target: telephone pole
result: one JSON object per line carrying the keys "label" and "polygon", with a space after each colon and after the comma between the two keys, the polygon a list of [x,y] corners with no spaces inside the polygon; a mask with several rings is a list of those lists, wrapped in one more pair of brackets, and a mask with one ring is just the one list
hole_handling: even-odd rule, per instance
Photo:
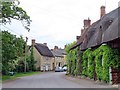
{"label": "telephone pole", "polygon": [[27,44],[28,38],[26,36],[25,47],[25,59],[24,63],[25,61],[24,65],[25,63],[24,72],[26,72],[26,58],[27,48]]}

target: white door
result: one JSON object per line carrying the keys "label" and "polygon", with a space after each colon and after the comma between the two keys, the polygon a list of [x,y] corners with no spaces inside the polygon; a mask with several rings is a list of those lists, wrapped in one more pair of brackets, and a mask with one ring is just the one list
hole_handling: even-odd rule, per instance
{"label": "white door", "polygon": [[45,69],[46,67],[46,71],[48,71],[48,65],[46,65]]}

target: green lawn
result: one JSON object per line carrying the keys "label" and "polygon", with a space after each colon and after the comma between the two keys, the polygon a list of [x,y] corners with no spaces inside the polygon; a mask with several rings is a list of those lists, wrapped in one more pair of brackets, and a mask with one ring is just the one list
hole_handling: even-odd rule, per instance
{"label": "green lawn", "polygon": [[15,73],[14,76],[4,75],[2,77],[3,82],[4,81],[9,80],[13,80],[17,78],[18,77],[28,76],[36,74],[40,74],[40,72],[27,72],[25,73]]}

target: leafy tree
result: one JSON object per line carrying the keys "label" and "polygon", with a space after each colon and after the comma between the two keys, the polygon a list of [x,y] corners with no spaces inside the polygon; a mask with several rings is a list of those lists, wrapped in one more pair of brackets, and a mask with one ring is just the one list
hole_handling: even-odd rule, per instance
{"label": "leafy tree", "polygon": [[24,72],[25,65],[24,61],[24,57],[19,57],[21,58],[18,58],[17,66],[16,67],[16,72]]}
{"label": "leafy tree", "polygon": [[0,16],[1,23],[7,24],[5,23],[11,23],[11,19],[15,19],[21,21],[25,28],[29,31],[30,30],[29,25],[30,27],[30,22],[31,22],[30,18],[27,14],[26,11],[24,11],[21,7],[17,6],[21,3],[17,0],[11,1],[7,0],[9,1],[0,0],[0,6],[1,4],[0,9],[0,13],[1,11]]}
{"label": "leafy tree", "polygon": [[68,73],[74,75],[76,75],[78,71],[77,72],[78,68],[77,70],[78,65],[77,67],[78,57],[78,50],[77,49],[71,50],[69,49],[76,43],[74,42],[72,43],[67,45],[65,50],[66,50],[67,55],[66,56],[67,63],[68,67]]}
{"label": "leafy tree", "polygon": [[30,60],[28,62],[29,70],[34,71],[36,70],[35,65],[36,61],[34,60],[34,56],[33,47],[32,45],[30,52]]}
{"label": "leafy tree", "polygon": [[14,35],[11,34],[7,31],[2,31],[2,72],[3,74],[7,74],[8,71],[15,70],[16,68],[17,63],[17,59],[22,56],[23,56],[24,47],[23,49],[23,47],[25,42],[24,41],[22,37],[18,38]]}

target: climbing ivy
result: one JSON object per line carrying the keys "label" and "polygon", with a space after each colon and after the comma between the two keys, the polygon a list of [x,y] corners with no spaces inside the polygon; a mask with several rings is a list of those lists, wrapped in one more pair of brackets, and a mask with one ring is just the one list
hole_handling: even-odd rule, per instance
{"label": "climbing ivy", "polygon": [[[67,53],[66,57],[68,64],[68,70],[69,74],[77,76],[78,75],[83,75],[87,77],[91,78],[91,79],[96,77],[98,80],[102,81],[109,82],[109,68],[112,67],[118,69],[120,68],[120,50],[118,49],[113,49],[109,46],[104,44],[105,45],[102,45],[94,50],[93,50],[90,48],[89,48],[80,54],[78,52],[78,48],[74,49],[75,50],[70,50],[70,48],[76,43],[74,42],[72,43],[67,45],[66,49],[66,53]],[[80,62],[82,65],[82,69],[80,72]]]}
{"label": "climbing ivy", "polygon": [[93,78],[94,74],[94,60],[95,56],[94,56],[92,51],[91,50],[88,56],[88,76],[89,78]]}
{"label": "climbing ivy", "polygon": [[120,57],[120,53],[118,49],[112,49],[110,46],[106,45],[102,45],[94,51],[94,55],[97,56],[95,58],[96,66],[96,70],[97,78],[100,80],[102,80],[106,82],[109,82],[109,69],[111,66],[115,68],[119,68],[120,66],[120,59],[119,61]]}
{"label": "climbing ivy", "polygon": [[68,73],[72,75],[75,75],[77,71],[76,72],[76,67],[78,66],[76,66],[78,58],[78,52],[77,48],[73,50],[70,50],[70,48],[76,43],[74,42],[72,43],[67,45],[65,50],[67,54],[66,57],[68,69]]}
{"label": "climbing ivy", "polygon": [[118,49],[114,49],[113,52],[114,56],[113,57],[113,61],[112,59],[111,66],[114,68],[119,69],[120,67],[120,50]]}
{"label": "climbing ivy", "polygon": [[93,49],[88,49],[85,51],[84,52],[82,58],[82,65],[83,69],[82,71],[82,75],[84,75],[90,78],[94,78],[94,73],[96,73],[97,79],[100,80],[107,82],[109,82],[109,69],[112,65],[113,68],[118,68],[116,69],[120,68],[120,50],[118,49],[112,49],[110,46],[106,45],[101,45],[101,46],[93,51],[91,50]]}
{"label": "climbing ivy", "polygon": [[87,49],[83,54],[82,59],[82,66],[83,70],[82,71],[82,75],[88,76],[88,66],[89,68],[88,58],[91,52],[91,49]]}

